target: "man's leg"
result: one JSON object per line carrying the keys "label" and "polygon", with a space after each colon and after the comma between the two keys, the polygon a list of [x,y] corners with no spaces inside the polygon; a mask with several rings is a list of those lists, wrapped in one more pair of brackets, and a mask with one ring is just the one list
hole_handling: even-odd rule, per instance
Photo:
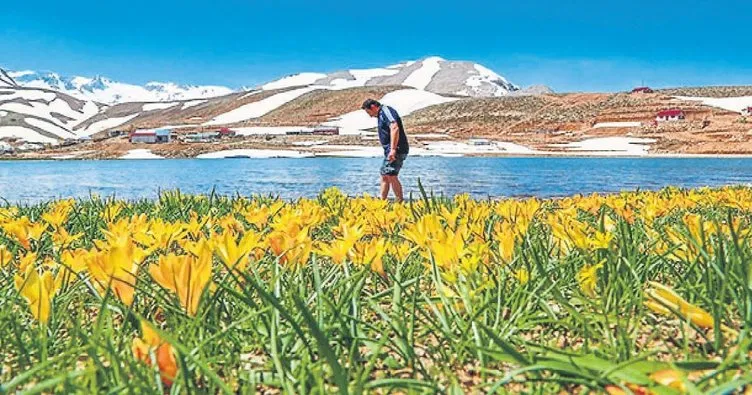
{"label": "man's leg", "polygon": [[403,200],[403,192],[401,183],[397,175],[393,176],[391,176],[391,184],[392,190],[393,190],[396,197],[396,201],[398,202],[402,202]]}
{"label": "man's leg", "polygon": [[390,188],[390,176],[385,175],[381,175],[381,198],[385,200],[386,199],[387,199]]}

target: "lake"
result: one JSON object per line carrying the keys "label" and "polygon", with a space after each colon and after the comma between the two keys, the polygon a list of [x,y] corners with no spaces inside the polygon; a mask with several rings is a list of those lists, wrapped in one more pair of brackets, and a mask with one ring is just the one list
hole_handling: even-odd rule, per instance
{"label": "lake", "polygon": [[[65,197],[87,197],[92,193],[123,198],[155,198],[160,190],[179,189],[186,193],[208,193],[213,189],[222,194],[274,194],[284,198],[313,197],[324,188],[335,186],[352,195],[365,193],[378,195],[380,158],[307,158],[303,159],[133,160],[78,161],[0,161],[0,197],[12,202],[34,202]],[[550,197],[593,192],[617,192],[622,190],[649,189],[654,190],[670,185],[686,187],[715,186],[752,183],[752,159],[742,158],[520,158],[471,158],[414,157],[407,160],[401,176],[406,194],[418,195],[417,181],[419,177],[427,190],[439,195],[467,193],[479,198],[510,196],[531,196]]]}

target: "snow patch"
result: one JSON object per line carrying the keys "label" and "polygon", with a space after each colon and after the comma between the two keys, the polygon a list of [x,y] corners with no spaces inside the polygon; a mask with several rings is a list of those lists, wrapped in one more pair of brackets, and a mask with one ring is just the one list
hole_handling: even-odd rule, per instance
{"label": "snow patch", "polygon": [[184,110],[188,108],[200,105],[207,102],[209,100],[194,100],[192,101],[184,102],[182,107],[181,110]]}
{"label": "snow patch", "polygon": [[597,123],[592,127],[593,129],[606,128],[628,128],[641,127],[643,123],[635,121],[635,122],[626,121],[624,122],[607,122]]}
{"label": "snow patch", "polygon": [[474,67],[481,77],[491,80],[499,80],[505,82],[507,82],[507,80],[498,74],[491,70],[479,64],[474,64]]}
{"label": "snow patch", "polygon": [[28,128],[17,126],[0,126],[0,138],[9,137],[22,139],[28,142],[35,143],[58,143],[57,139],[51,138],[44,136],[33,130]]}
{"label": "snow patch", "polygon": [[264,90],[272,90],[298,86],[305,86],[313,84],[318,80],[326,77],[326,74],[318,73],[301,73],[294,75],[288,76],[266,84],[261,87]]}
{"label": "snow patch", "polygon": [[260,117],[303,95],[316,89],[316,87],[305,87],[276,94],[262,100],[244,105],[226,113],[219,115],[203,125],[218,125],[234,123]]}
{"label": "snow patch", "polygon": [[119,158],[121,159],[162,159],[164,158],[153,153],[148,149],[135,149],[127,151],[129,152]]}
{"label": "snow patch", "polygon": [[424,60],[421,67],[409,75],[402,84],[408,86],[423,90],[429,85],[435,74],[440,71],[441,67],[439,62],[444,60],[441,58],[435,57],[431,57]]}
{"label": "snow patch", "polygon": [[555,144],[551,146],[560,147],[570,151],[576,151],[587,152],[594,155],[629,155],[642,156],[647,155],[651,144],[655,142],[654,139],[623,137],[606,137],[602,138],[597,138],[587,139],[579,142],[575,142],[564,144]]}
{"label": "snow patch", "polygon": [[[50,102],[55,99],[56,99],[57,95],[53,92],[51,92],[33,89],[13,89],[11,95],[4,95],[0,96],[0,99],[4,101],[8,101],[19,98],[26,100],[33,101],[41,101]],[[4,89],[1,91],[7,92],[8,90]]]}
{"label": "snow patch", "polygon": [[145,112],[149,111],[160,110],[169,108],[177,105],[181,103],[175,102],[168,102],[166,103],[148,103],[143,105],[141,110]]}
{"label": "snow patch", "polygon": [[741,113],[742,109],[752,106],[752,96],[732,97],[722,98],[698,97],[676,96],[674,97],[681,100],[698,101],[705,105],[724,109],[730,111]]}
{"label": "snow patch", "polygon": [[296,146],[300,146],[309,147],[322,145],[327,144],[328,140],[317,140],[313,141],[307,141],[293,142],[292,145]]}
{"label": "snow patch", "polygon": [[469,73],[474,73],[467,78],[464,84],[467,88],[459,90],[456,94],[470,96],[472,96],[472,92],[476,92],[482,89],[484,85],[491,85],[493,89],[490,95],[496,97],[506,96],[510,90],[506,88],[512,85],[507,80],[498,74],[487,68],[479,64],[474,64],[473,67],[474,70],[470,70]]}
{"label": "snow patch", "polygon": [[[98,113],[99,109],[95,103],[91,102],[86,102],[81,110],[73,110],[69,104],[52,92],[47,92],[36,90],[18,89],[7,95],[0,95],[0,110],[33,116],[43,119],[49,122],[65,128],[69,129]],[[53,116],[52,113],[57,113],[71,119],[64,121],[60,120]],[[24,102],[10,102],[16,99],[22,99]]]}
{"label": "snow patch", "polygon": [[384,68],[377,68],[373,69],[357,69],[347,70],[353,76],[354,80],[348,80],[343,78],[339,78],[331,81],[331,88],[336,90],[357,87],[363,87],[372,79],[377,77],[390,76],[397,74],[399,70]]}
{"label": "snow patch", "polygon": [[0,104],[0,109],[21,114],[33,116],[44,119],[62,126],[64,123],[56,119],[50,114],[50,109],[47,104],[35,102],[27,102],[29,104],[13,102],[11,103],[6,103]]}
{"label": "snow patch", "polygon": [[74,128],[83,122],[97,114],[100,110],[98,106],[93,102],[87,101],[82,109],[82,113],[79,119],[73,122],[71,122],[69,126],[72,128]]}
{"label": "snow patch", "polygon": [[260,90],[253,90],[255,91],[250,91],[239,98],[239,99],[243,99],[260,93],[263,92]]}
{"label": "snow patch", "polygon": [[63,128],[59,126],[46,121],[35,118],[25,118],[24,122],[32,126],[43,130],[49,133],[59,136],[61,139],[66,138],[72,138],[77,137],[77,135],[68,130]]}
{"label": "snow patch", "polygon": [[121,125],[137,117],[141,113],[137,113],[122,117],[110,118],[96,122],[95,122],[82,131],[75,131],[80,136],[89,136],[105,130],[113,128]]}
{"label": "snow patch", "polygon": [[[413,112],[429,106],[457,100],[458,99],[444,97],[430,92],[419,90],[407,89],[392,92],[386,95],[381,99],[381,103],[389,106],[395,109],[399,114],[403,118]],[[359,131],[354,134],[366,129],[377,127],[377,121],[362,110],[356,110],[324,123],[329,126],[337,126],[346,130],[353,131]],[[339,133],[344,134],[342,130]]]}

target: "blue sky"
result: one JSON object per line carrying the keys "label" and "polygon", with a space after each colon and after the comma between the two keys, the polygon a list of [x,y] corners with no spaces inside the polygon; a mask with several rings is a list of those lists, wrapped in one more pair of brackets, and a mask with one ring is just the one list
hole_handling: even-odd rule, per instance
{"label": "blue sky", "polygon": [[553,1],[531,0],[519,2],[462,0],[406,1],[209,1],[103,1],[81,0],[70,2],[39,0],[5,2],[0,13],[0,66],[12,69],[52,70],[67,75],[103,75],[133,84],[154,80],[196,84],[219,84],[233,87],[250,86],[288,74],[304,71],[331,71],[350,68],[375,67],[430,55],[459,60],[473,60],[488,66],[519,85],[546,84],[558,91],[615,91],[643,83],[654,86],[729,84],[752,84],[752,37],[749,33],[752,1],[603,1],[587,0]]}

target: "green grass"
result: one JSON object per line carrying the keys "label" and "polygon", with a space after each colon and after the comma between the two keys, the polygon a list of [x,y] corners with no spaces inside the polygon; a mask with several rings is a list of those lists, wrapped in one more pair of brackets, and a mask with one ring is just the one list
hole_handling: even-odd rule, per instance
{"label": "green grass", "polygon": [[[654,383],[649,374],[669,367],[687,372],[704,371],[683,384],[689,393],[729,393],[752,383],[750,327],[752,323],[752,249],[746,236],[735,234],[695,241],[701,252],[693,261],[683,261],[667,253],[646,252],[644,247],[654,245],[642,222],[616,221],[614,242],[609,250],[557,252],[540,214],[517,245],[514,261],[506,265],[495,260],[449,283],[441,269],[415,251],[403,262],[388,254],[384,259],[385,276],[352,262],[340,266],[316,255],[299,268],[277,265],[277,258],[270,252],[242,273],[230,272],[215,260],[214,290],[205,292],[197,316],[187,316],[174,296],[155,283],[145,269],[139,271],[134,305],[124,307],[112,293],[101,296],[93,291],[85,273],[69,287],[57,292],[49,324],[39,325],[12,282],[17,270],[13,264],[0,270],[0,393],[251,393],[271,390],[299,394],[340,393],[505,393],[602,392],[606,385],[638,384],[665,395],[679,391]],[[168,193],[156,201],[135,201],[125,207],[118,219],[142,213],[169,221],[189,221],[191,213],[216,218],[229,214],[242,198],[200,197]],[[643,306],[646,281],[665,283],[738,333],[728,337],[720,329],[703,330],[674,317],[657,315]],[[171,388],[163,385],[158,372],[135,358],[131,350],[132,338],[140,336],[140,318],[158,324],[158,333],[176,349],[179,374]],[[71,233],[84,232],[80,247],[91,248],[102,235],[105,200],[94,198],[77,202],[65,225]],[[723,223],[737,217],[748,228],[751,212],[712,202],[673,211],[657,220],[655,227],[662,235],[664,227],[682,229],[681,218],[685,212],[699,213],[705,220]],[[330,208],[334,214],[314,231],[316,240],[332,240],[331,228],[354,201],[322,196],[316,203]],[[427,214],[463,204],[459,201],[426,197],[411,206],[404,226]],[[583,292],[576,275],[583,266],[605,261],[598,275],[596,292],[593,297]],[[611,212],[604,206],[596,215],[580,210],[578,219],[595,227]],[[19,213],[36,222],[51,204],[21,207]],[[33,245],[40,256],[55,256],[50,239]],[[688,191],[662,191],[673,199],[687,199]],[[513,275],[523,268],[530,274],[524,285]],[[6,234],[0,241],[15,251],[20,247]],[[540,212],[555,210],[558,201],[548,201]],[[495,214],[483,219],[488,227],[500,218]],[[399,231],[379,236],[399,241]],[[738,188],[744,196],[752,196],[752,190]],[[257,202],[273,202],[272,198],[256,197]],[[156,257],[151,256],[144,265],[154,264]],[[246,231],[260,231],[245,223]],[[723,195],[726,189],[706,192]]]}

